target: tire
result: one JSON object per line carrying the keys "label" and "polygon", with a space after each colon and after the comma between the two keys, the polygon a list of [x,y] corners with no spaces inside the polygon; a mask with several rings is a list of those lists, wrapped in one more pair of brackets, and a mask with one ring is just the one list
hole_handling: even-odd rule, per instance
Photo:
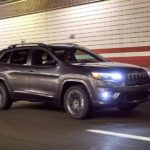
{"label": "tire", "polygon": [[12,104],[12,100],[9,98],[9,94],[6,88],[3,83],[0,83],[0,110],[5,110],[9,109]]}
{"label": "tire", "polygon": [[135,105],[128,105],[122,106],[118,106],[118,109],[121,111],[126,111],[127,112],[132,111],[138,106],[134,104]]}
{"label": "tire", "polygon": [[84,86],[80,85],[75,85],[77,86],[72,86],[66,90],[68,91],[65,92],[64,99],[64,104],[65,110],[69,115],[70,116],[73,118],[78,119],[83,119],[87,117],[88,117],[91,112],[92,108],[92,104],[91,106],[90,103],[89,97]]}

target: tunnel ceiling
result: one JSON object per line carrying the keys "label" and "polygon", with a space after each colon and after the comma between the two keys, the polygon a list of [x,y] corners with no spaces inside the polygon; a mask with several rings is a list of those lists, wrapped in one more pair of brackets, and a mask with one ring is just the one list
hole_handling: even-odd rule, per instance
{"label": "tunnel ceiling", "polygon": [[17,0],[0,0],[0,5],[13,2],[15,1],[19,1]]}
{"label": "tunnel ceiling", "polygon": [[[83,4],[95,2],[102,1],[104,0],[0,0],[0,19],[8,18],[18,16],[29,14],[33,14],[32,13],[45,11],[57,9],[69,7]],[[10,5],[7,3],[11,3]],[[18,2],[18,3],[15,2],[19,1]]]}

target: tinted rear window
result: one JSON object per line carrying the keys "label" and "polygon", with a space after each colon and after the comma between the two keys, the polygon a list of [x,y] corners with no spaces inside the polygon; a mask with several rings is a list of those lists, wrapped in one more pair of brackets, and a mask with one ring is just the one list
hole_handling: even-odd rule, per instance
{"label": "tinted rear window", "polygon": [[11,52],[7,52],[1,57],[0,62],[4,63],[8,63],[7,62],[10,56]]}
{"label": "tinted rear window", "polygon": [[14,64],[18,64],[23,65],[27,63],[27,60],[29,51],[27,50],[20,50],[18,51],[14,51],[11,57],[10,63]]}

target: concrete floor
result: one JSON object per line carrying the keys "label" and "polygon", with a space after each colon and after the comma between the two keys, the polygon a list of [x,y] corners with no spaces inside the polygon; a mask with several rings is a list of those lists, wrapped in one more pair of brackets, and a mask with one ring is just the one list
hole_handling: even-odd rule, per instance
{"label": "concrete floor", "polygon": [[136,135],[141,136],[150,137],[150,103],[146,103],[140,106],[137,110],[132,113],[126,113],[120,112],[116,109],[110,110],[104,110],[100,112],[97,112],[93,118],[86,120],[75,120],[68,117],[64,111],[54,107],[50,106],[45,106],[38,103],[18,102],[13,105],[11,109],[7,111],[0,111],[0,149],[3,150],[150,150],[150,142],[146,141],[130,139],[126,138],[87,132],[88,129],[95,129],[122,133]]}

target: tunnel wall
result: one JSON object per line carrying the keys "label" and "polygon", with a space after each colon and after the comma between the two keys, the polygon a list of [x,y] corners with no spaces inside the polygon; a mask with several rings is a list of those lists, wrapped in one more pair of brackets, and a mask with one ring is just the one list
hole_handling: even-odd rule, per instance
{"label": "tunnel wall", "polygon": [[[25,7],[22,10],[22,14],[20,8],[18,11],[19,4],[17,3],[8,4],[0,6],[1,15],[0,18],[0,49],[6,48],[10,44],[20,43],[21,41],[28,42],[60,43],[75,43],[89,48],[95,52],[105,57],[110,60],[114,61],[123,62],[145,66],[150,66],[150,0],[109,0],[105,1],[87,1],[75,3],[74,1],[69,1],[73,4],[56,5],[52,7],[48,2],[45,8],[42,4],[40,8],[39,3],[35,4],[35,8],[39,8],[31,11],[31,9]],[[8,10],[5,8],[11,8],[7,13],[4,11]],[[34,8],[34,3],[29,4]],[[22,5],[26,6],[25,3],[23,0]],[[13,5],[12,9],[10,5]],[[16,10],[14,9],[16,4]],[[15,14],[15,11],[19,13]]]}

